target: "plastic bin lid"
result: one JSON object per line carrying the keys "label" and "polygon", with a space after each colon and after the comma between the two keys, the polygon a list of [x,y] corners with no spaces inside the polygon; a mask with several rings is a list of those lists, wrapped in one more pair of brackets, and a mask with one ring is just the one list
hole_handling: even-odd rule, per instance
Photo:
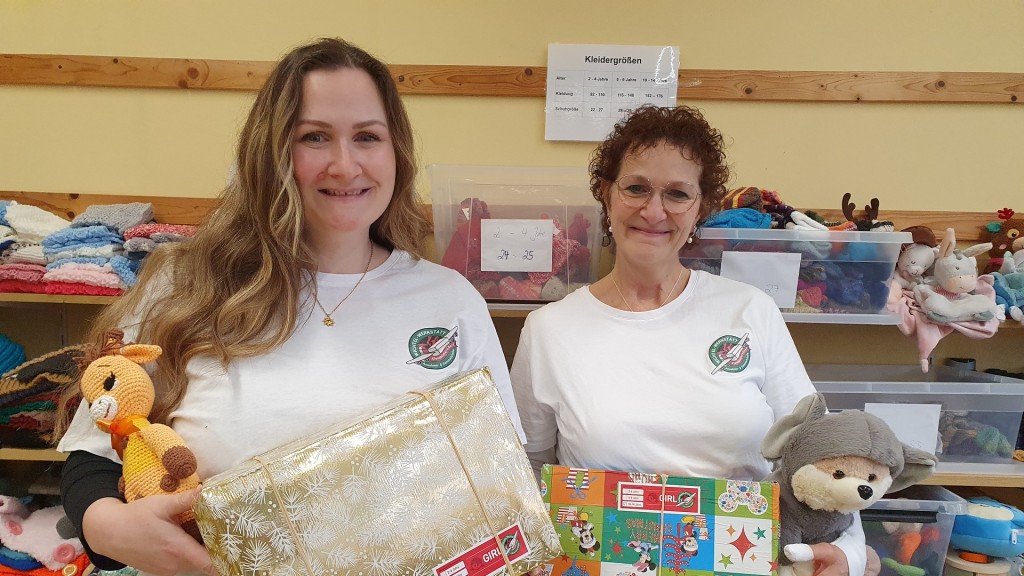
{"label": "plastic bin lid", "polygon": [[887,495],[868,509],[873,510],[923,511],[954,515],[967,513],[968,507],[967,501],[956,494],[941,486],[923,485],[917,485],[905,489],[899,492]]}
{"label": "plastic bin lid", "polygon": [[702,228],[698,233],[699,239],[744,240],[789,241],[824,241],[844,243],[849,242],[862,242],[879,244],[896,243],[901,244],[913,242],[912,234],[908,232],[847,231],[796,230],[782,229],[750,229],[728,228]]}
{"label": "plastic bin lid", "polygon": [[932,394],[955,395],[999,394],[1011,396],[1024,395],[1024,380],[974,371],[970,371],[943,366],[935,366],[927,373],[923,373],[918,365],[871,365],[809,364],[804,366],[815,387],[824,392],[875,392],[909,394]]}

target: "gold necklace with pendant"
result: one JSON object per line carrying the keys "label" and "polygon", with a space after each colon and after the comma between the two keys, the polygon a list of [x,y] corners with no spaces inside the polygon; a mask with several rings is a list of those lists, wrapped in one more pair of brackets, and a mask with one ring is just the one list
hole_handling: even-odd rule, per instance
{"label": "gold necklace with pendant", "polygon": [[374,253],[374,244],[371,242],[370,254],[364,271],[357,282],[346,296],[334,307],[328,312],[319,301],[318,296],[314,293],[314,298],[317,305],[325,315],[321,322],[326,326],[329,327],[335,326],[335,322],[332,317],[332,316],[336,311],[354,292],[368,272]]}

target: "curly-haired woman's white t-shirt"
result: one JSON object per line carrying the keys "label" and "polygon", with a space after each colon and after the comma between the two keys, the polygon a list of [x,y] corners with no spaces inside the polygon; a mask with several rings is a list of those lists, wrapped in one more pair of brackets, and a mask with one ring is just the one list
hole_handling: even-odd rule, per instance
{"label": "curly-haired woman's white t-shirt", "polygon": [[[800,399],[815,392],[776,303],[770,297],[750,285],[693,270],[682,295],[658,309],[638,313],[619,310],[600,302],[586,286],[528,315],[510,373],[532,460],[553,452],[558,463],[574,467],[761,481],[771,469],[759,450],[762,439],[776,419],[790,413]],[[866,560],[862,527],[858,521],[834,543],[846,552],[852,575],[863,574]]]}
{"label": "curly-haired woman's white t-shirt", "polygon": [[[512,368],[513,383],[531,453],[557,446],[559,463],[596,468],[669,473],[673,475],[758,480],[766,476],[770,468],[760,452],[760,442],[776,418],[790,413],[800,399],[815,392],[779,310],[770,297],[752,286],[695,270],[681,295],[659,309],[637,313],[619,310],[601,302],[585,287],[528,315]],[[735,346],[734,359],[719,367],[722,357]]]}
{"label": "curly-haired woman's white t-shirt", "polygon": [[[422,259],[415,260],[406,252],[395,250],[384,264],[369,272],[351,295],[332,315],[334,326],[323,325],[323,314],[310,295],[302,305],[299,323],[293,335],[278,348],[259,357],[234,359],[226,368],[212,358],[195,358],[187,365],[188,389],[180,405],[170,415],[170,424],[197,456],[202,480],[272,448],[366,414],[412,390],[419,389],[462,371],[488,366],[515,428],[523,437],[503,353],[485,302],[476,290],[459,273]],[[116,460],[108,435],[98,430],[83,403],[57,449],[64,451],[84,450]],[[361,274],[317,274],[318,298],[328,311],[351,291]],[[424,356],[424,349],[448,336],[437,349],[444,353]],[[133,338],[136,330],[126,326],[126,341]]]}

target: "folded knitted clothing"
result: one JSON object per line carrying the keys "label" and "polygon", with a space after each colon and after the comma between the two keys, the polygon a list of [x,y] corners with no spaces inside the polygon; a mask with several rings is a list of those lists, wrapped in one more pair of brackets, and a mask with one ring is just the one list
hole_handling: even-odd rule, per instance
{"label": "folded knitted clothing", "polygon": [[3,259],[5,263],[22,263],[42,265],[46,265],[46,258],[43,253],[42,246],[37,243],[30,243],[19,241],[4,251]]}
{"label": "folded knitted clothing", "polygon": [[97,205],[90,205],[84,212],[73,219],[71,225],[73,227],[88,227],[100,225],[115,231],[120,235],[124,234],[127,229],[153,220],[153,207],[151,203],[134,202],[123,204]]}
{"label": "folded knitted clothing", "polygon": [[26,448],[45,447],[50,445],[55,419],[55,411],[59,396],[59,391],[54,390],[25,399],[17,404],[0,406],[0,445],[10,446],[14,443],[8,434],[13,433],[24,440],[19,440],[19,447]]}
{"label": "folded knitted clothing", "polygon": [[[57,260],[59,255],[65,258],[79,256],[97,256],[99,251],[110,248],[111,256],[115,253],[123,252],[123,244],[119,242],[114,243],[101,240],[91,240],[74,244],[70,244],[57,248],[48,249],[44,245],[43,250],[48,262],[52,262]],[[74,254],[70,256],[64,256],[68,254]]]}
{"label": "folded knitted clothing", "polygon": [[0,266],[0,280],[19,280],[25,282],[30,282],[39,283],[43,281],[43,276],[46,272],[45,267],[36,264],[16,263],[5,263]]}
{"label": "folded knitted clothing", "polygon": [[0,332],[0,375],[4,374],[15,367],[23,363],[26,359],[23,347]]}
{"label": "folded knitted clothing", "polygon": [[761,190],[755,187],[742,187],[729,191],[720,202],[720,210],[726,210],[740,208],[749,208],[758,211],[763,211],[763,203]]}
{"label": "folded knitted clothing", "polygon": [[65,258],[45,264],[48,271],[70,263],[103,265],[109,263],[111,259],[99,257],[74,257],[70,258]]}
{"label": "folded knitted clothing", "polygon": [[6,238],[10,237],[12,238],[16,236],[16,233],[14,229],[4,224],[0,224],[0,240],[6,239]]}
{"label": "folded knitted clothing", "polygon": [[[63,348],[26,361],[0,378],[0,410],[4,410],[3,420],[7,421],[7,430],[20,428],[30,431],[28,438],[36,441],[44,447],[52,442],[52,420],[37,413],[43,411],[53,411],[56,407],[56,402],[62,388],[74,382],[79,378],[80,368],[75,360],[85,354],[85,346],[77,345]],[[34,425],[48,422],[50,426],[41,428]],[[41,447],[27,444],[22,440],[21,447]],[[11,444],[9,436],[3,439],[5,444]],[[20,422],[12,427],[10,422]]]}
{"label": "folded knitted clothing", "polygon": [[130,287],[134,286],[137,280],[137,273],[140,267],[141,262],[137,260],[131,260],[123,256],[114,256],[109,263],[115,273],[119,276],[121,281],[126,287]]}
{"label": "folded knitted clothing", "polygon": [[12,201],[4,200],[0,200],[0,225],[9,225],[6,219],[6,213],[8,206],[15,203]]}
{"label": "folded knitted clothing", "polygon": [[95,246],[83,246],[72,248],[68,248],[63,251],[49,254],[45,257],[52,261],[66,258],[85,257],[100,257],[109,259],[116,255],[123,255],[123,246],[119,244],[106,244]]}
{"label": "folded knitted clothing", "polygon": [[79,283],[108,288],[123,288],[124,286],[119,277],[113,270],[109,262],[103,265],[74,263],[72,262],[46,272],[43,277],[43,282],[64,282]]}
{"label": "folded knitted clothing", "polygon": [[70,222],[36,206],[19,204],[12,204],[7,207],[6,216],[7,225],[15,229],[20,239],[37,242],[46,236],[69,226]]}
{"label": "folded knitted clothing", "polygon": [[44,284],[44,293],[51,294],[74,295],[113,296],[118,296],[123,294],[125,290],[72,282],[48,282]]}
{"label": "folded knitted clothing", "polygon": [[153,241],[159,244],[161,243],[176,242],[182,241],[187,239],[189,237],[167,232],[154,232],[149,238]]}
{"label": "folded knitted clothing", "polygon": [[747,228],[766,229],[770,227],[772,220],[771,216],[750,208],[736,208],[721,211],[711,216],[702,226],[706,228]]}
{"label": "folded knitted clothing", "polygon": [[125,241],[124,248],[127,257],[135,259],[140,259],[147,255],[160,244],[148,237],[133,237]]}
{"label": "folded knitted clothing", "polygon": [[60,252],[65,247],[77,247],[81,245],[94,246],[108,244],[123,244],[123,238],[118,234],[105,226],[97,225],[87,227],[65,228],[48,235],[41,242],[45,253]]}
{"label": "folded knitted clothing", "polygon": [[193,225],[175,224],[153,223],[148,223],[132,227],[124,231],[123,236],[125,240],[138,237],[150,237],[154,234],[161,233],[165,233],[174,234],[183,237],[190,237],[194,235],[199,228]]}
{"label": "folded knitted clothing", "polygon": [[23,388],[19,388],[9,389],[5,392],[0,392],[0,410],[7,409],[7,414],[16,413],[17,409],[12,411],[11,407],[18,408],[31,405],[29,409],[40,409],[39,403],[54,400],[52,394],[57,388],[53,382],[45,379],[40,379]]}
{"label": "folded knitted clothing", "polygon": [[8,280],[0,279],[0,293],[37,293],[39,294],[46,293],[46,284],[42,282],[28,282],[20,280]]}
{"label": "folded knitted clothing", "polygon": [[10,339],[5,334],[0,334],[0,376],[25,362],[26,358],[24,348],[19,344]]}

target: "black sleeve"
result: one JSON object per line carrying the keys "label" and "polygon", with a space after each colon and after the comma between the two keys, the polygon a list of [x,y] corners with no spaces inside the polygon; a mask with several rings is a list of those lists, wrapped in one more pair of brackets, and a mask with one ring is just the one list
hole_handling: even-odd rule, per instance
{"label": "black sleeve", "polygon": [[87,508],[98,500],[108,497],[123,499],[118,490],[118,485],[122,472],[122,465],[103,457],[84,451],[73,451],[69,455],[63,467],[60,486],[62,503],[65,513],[75,528],[90,560],[98,568],[104,570],[118,570],[126,566],[114,560],[94,553],[82,534],[82,522]]}

